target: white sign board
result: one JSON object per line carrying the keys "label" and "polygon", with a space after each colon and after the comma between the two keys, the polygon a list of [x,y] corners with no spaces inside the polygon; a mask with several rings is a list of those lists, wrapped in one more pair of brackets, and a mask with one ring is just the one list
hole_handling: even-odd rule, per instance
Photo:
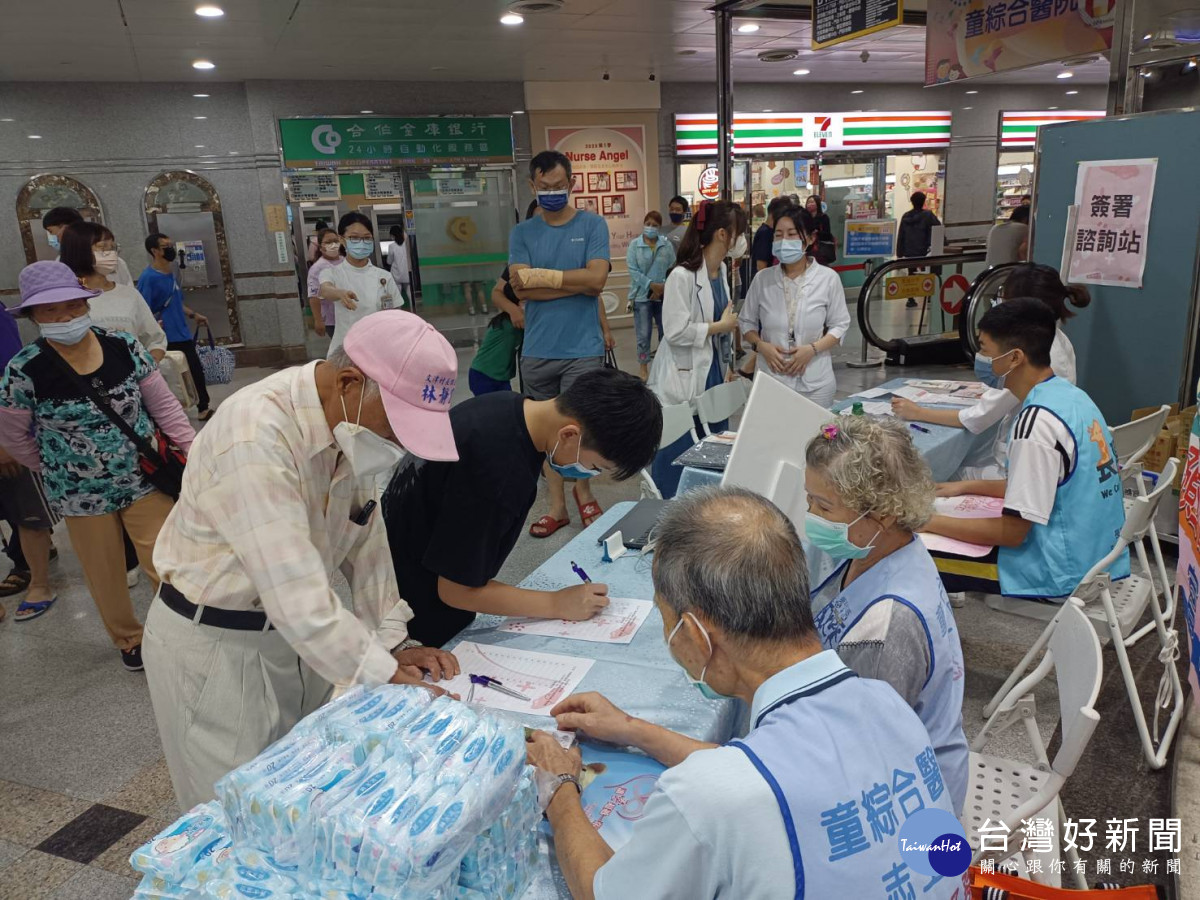
{"label": "white sign board", "polygon": [[1079,162],[1075,199],[1077,211],[1073,228],[1068,229],[1065,238],[1071,254],[1067,283],[1101,285],[1131,288],[1141,288],[1148,250],[1148,233],[1156,176],[1157,158]]}
{"label": "white sign board", "polygon": [[404,185],[402,173],[398,172],[368,172],[365,176],[365,194],[368,199],[382,199],[402,197]]}
{"label": "white sign board", "polygon": [[334,200],[340,199],[341,195],[337,173],[308,173],[289,175],[287,181],[289,198],[295,202]]}

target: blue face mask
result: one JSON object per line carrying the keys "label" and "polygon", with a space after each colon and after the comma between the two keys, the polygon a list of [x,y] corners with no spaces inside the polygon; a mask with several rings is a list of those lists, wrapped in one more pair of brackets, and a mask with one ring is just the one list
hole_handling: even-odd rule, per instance
{"label": "blue face mask", "polygon": [[860,559],[866,557],[874,547],[874,539],[865,547],[854,544],[848,536],[849,527],[864,518],[866,514],[861,515],[850,524],[832,522],[811,512],[806,513],[805,529],[806,535],[813,545],[835,559]]}
{"label": "blue face mask", "polygon": [[537,198],[538,206],[543,210],[547,212],[556,212],[562,210],[567,204],[570,190],[564,189],[555,191],[543,191],[537,192]]}
{"label": "blue face mask", "polygon": [[374,249],[374,239],[347,239],[346,244],[347,252],[350,257],[360,260],[366,259],[370,257]]}
{"label": "blue face mask", "polygon": [[554,449],[547,454],[547,460],[550,467],[558,474],[566,479],[585,480],[601,474],[600,470],[588,468],[579,461],[578,454],[576,463],[563,465],[557,464],[554,460],[554,456],[557,451],[559,443],[557,441]]}
{"label": "blue face mask", "polygon": [[66,345],[75,345],[83,339],[93,324],[89,313],[85,314],[69,321],[39,324],[40,333],[47,340]]}
{"label": "blue face mask", "polygon": [[[680,664],[684,671],[689,683],[693,684],[706,699],[713,700],[730,699],[725,695],[721,694],[712,689],[704,680],[707,668],[707,661],[700,674],[699,678],[693,679],[684,667]],[[689,612],[683,614],[691,617],[703,635],[709,650],[709,658],[711,658],[712,650],[711,641],[705,628],[694,615]],[[682,615],[667,639],[667,647],[669,652],[674,637],[682,625],[683,618]]]}
{"label": "blue face mask", "polygon": [[657,227],[653,226],[645,226],[643,230],[643,236],[648,240],[656,240],[659,235],[659,231]]}
{"label": "blue face mask", "polygon": [[807,249],[803,240],[799,239],[779,239],[772,242],[772,254],[784,264],[792,264],[800,261],[806,255]]}
{"label": "blue face mask", "polygon": [[992,364],[995,359],[1000,359],[1014,351],[1009,351],[1001,356],[993,358],[980,353],[976,354],[974,360],[974,371],[977,378],[983,383],[989,387],[997,389],[1003,388],[1006,375],[999,375],[995,373]]}
{"label": "blue face mask", "polygon": [[52,233],[47,233],[47,239],[50,247],[55,250],[60,250],[60,241],[58,236]]}

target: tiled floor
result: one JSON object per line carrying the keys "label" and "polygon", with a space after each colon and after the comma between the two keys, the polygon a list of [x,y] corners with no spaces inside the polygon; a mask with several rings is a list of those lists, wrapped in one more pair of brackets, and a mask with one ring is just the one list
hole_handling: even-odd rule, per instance
{"label": "tiled floor", "polygon": [[[0,626],[0,806],[0,900],[87,898],[93,900],[129,897],[137,881],[128,865],[128,855],[178,815],[162,756],[143,675],[126,674],[104,633],[64,530],[55,535],[60,557],[52,568],[60,602],[40,620],[17,624],[10,618],[18,600],[4,600],[10,615]],[[1169,816],[1169,769],[1149,774],[1142,765],[1125,695],[1109,651],[1105,658],[1109,667],[1100,700],[1101,726],[1063,796],[1068,814],[1095,818]],[[980,709],[1041,629],[1031,620],[992,612],[978,601],[956,612],[967,666],[965,720],[969,737],[981,728]],[[836,358],[840,397],[899,374],[968,377],[966,368],[848,369],[844,362],[860,357],[856,326]],[[521,538],[500,575],[501,580],[518,581],[578,532],[578,517],[571,526],[548,539]],[[1057,692],[1051,684],[1037,691],[1039,723],[1048,735],[1058,724]],[[617,320],[618,360],[624,368],[636,371],[633,334],[626,320]],[[595,492],[603,505],[638,497],[638,484],[601,482]],[[1149,696],[1155,683],[1152,648],[1144,642],[1134,652],[1134,665]],[[217,400],[270,372],[261,369],[239,369],[234,385],[213,388]],[[1020,733],[1009,733],[995,744],[998,753],[1029,758]],[[133,592],[137,612],[144,617],[151,597],[145,579]],[[459,349],[460,371],[464,377],[474,349]],[[899,304],[888,312],[900,319],[913,315]],[[543,495],[530,514],[535,518],[545,506]],[[460,388],[456,400],[469,395]]]}

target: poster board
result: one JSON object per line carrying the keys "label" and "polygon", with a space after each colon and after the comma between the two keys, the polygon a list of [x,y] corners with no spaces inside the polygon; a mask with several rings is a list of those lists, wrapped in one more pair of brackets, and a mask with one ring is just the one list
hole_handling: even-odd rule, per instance
{"label": "poster board", "polygon": [[1066,230],[1065,251],[1071,256],[1066,279],[1067,283],[1133,288],[1141,287],[1149,249],[1146,239],[1151,216],[1157,167],[1157,159],[1138,159],[1087,161],[1079,164],[1076,182],[1074,223]]}
{"label": "poster board", "polygon": [[893,27],[902,23],[903,15],[903,0],[812,0],[812,49],[817,50]]}
{"label": "poster board", "polygon": [[896,223],[894,219],[850,219],[846,221],[842,251],[842,257],[892,257],[895,251]]}

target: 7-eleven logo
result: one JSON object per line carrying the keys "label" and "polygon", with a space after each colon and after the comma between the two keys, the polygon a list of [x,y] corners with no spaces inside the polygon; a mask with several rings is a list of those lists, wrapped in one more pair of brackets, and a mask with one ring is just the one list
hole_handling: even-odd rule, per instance
{"label": "7-eleven logo", "polygon": [[833,137],[832,124],[832,118],[828,116],[816,119],[816,129],[813,136],[819,140],[818,147],[825,148],[828,146],[828,140]]}

